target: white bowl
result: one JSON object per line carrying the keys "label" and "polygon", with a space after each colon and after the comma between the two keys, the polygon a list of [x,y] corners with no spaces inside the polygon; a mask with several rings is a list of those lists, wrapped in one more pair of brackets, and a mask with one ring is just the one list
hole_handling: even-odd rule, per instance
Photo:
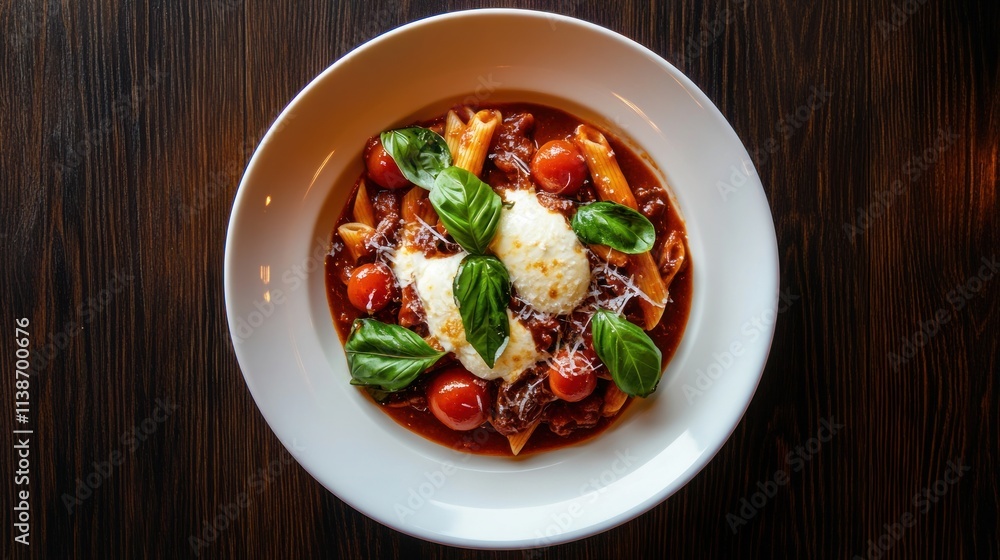
{"label": "white bowl", "polygon": [[[611,31],[571,18],[521,10],[479,10],[444,15],[419,21],[380,36],[337,61],[303,90],[283,112],[253,155],[236,197],[227,238],[225,276],[227,312],[236,353],[250,392],[270,426],[300,464],[334,494],[367,516],[407,534],[450,545],[480,548],[540,547],[577,539],[614,527],[652,508],[688,482],[717,452],[737,425],[756,388],[769,350],[778,291],[776,238],[767,202],[747,151],[712,102],[684,75],[649,50]],[[462,454],[427,440],[395,423],[350,384],[342,345],[334,329],[325,294],[323,264],[327,241],[354,179],[362,170],[360,154],[366,138],[381,130],[437,114],[460,99],[480,102],[522,100],[557,106],[613,131],[647,154],[668,183],[687,225],[694,282],[691,310],[684,338],[653,397],[635,403],[611,429],[585,443],[520,459]]]}

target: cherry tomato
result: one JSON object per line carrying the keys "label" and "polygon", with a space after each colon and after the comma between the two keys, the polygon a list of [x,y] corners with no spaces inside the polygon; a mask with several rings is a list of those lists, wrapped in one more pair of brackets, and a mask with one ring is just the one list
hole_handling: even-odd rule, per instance
{"label": "cherry tomato", "polygon": [[440,372],[429,384],[427,390],[427,399],[429,407],[434,416],[446,426],[453,430],[464,431],[475,429],[488,419],[488,406],[489,398],[486,382],[461,367],[453,367]]}
{"label": "cherry tomato", "polygon": [[375,137],[367,144],[364,157],[369,178],[382,187],[392,189],[402,188],[411,184],[403,175],[396,163],[384,148],[379,138]]}
{"label": "cherry tomato", "polygon": [[355,308],[372,314],[382,309],[396,297],[397,290],[393,273],[388,266],[382,263],[372,263],[362,265],[354,269],[348,282],[347,287],[348,299]]}
{"label": "cherry tomato", "polygon": [[570,195],[575,193],[581,186],[586,178],[588,172],[585,160],[578,148],[572,143],[566,140],[555,140],[545,143],[535,154],[531,163],[531,175],[535,182],[545,191],[556,194]]}
{"label": "cherry tomato", "polygon": [[589,396],[596,389],[597,379],[593,364],[582,352],[576,352],[572,357],[564,350],[556,355],[553,359],[548,372],[549,387],[553,394],[557,397],[568,402],[578,402]]}

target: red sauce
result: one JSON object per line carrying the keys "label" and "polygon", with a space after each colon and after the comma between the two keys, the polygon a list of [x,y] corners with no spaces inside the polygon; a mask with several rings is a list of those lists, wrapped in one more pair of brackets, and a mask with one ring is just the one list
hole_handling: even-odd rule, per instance
{"label": "red sauce", "polygon": [[[613,135],[603,131],[614,151],[617,160],[642,209],[645,202],[652,204],[648,210],[658,213],[651,219],[658,234],[652,255],[658,255],[665,239],[673,231],[680,232],[686,240],[684,223],[657,177],[640,156]],[[511,455],[508,439],[497,432],[487,423],[475,430],[464,432],[454,431],[442,424],[424,407],[382,405],[373,400],[373,406],[377,406],[398,423],[428,439],[457,450],[490,455]],[[669,285],[669,301],[659,324],[647,333],[661,351],[665,367],[680,344],[690,310],[692,286],[692,266],[689,258]],[[355,265],[346,251],[337,251],[334,256],[327,257],[325,265],[327,293],[334,324],[345,343],[355,319],[367,316],[348,303],[346,281]],[[568,138],[583,120],[551,107],[525,103],[506,103],[478,107],[499,110],[506,116],[516,113],[530,113],[534,118],[534,142],[537,147],[550,140]],[[631,397],[615,417],[601,417],[595,427],[576,430],[565,436],[556,435],[544,422],[537,428],[520,454],[525,455],[578,443],[598,435],[614,422],[631,402]],[[373,315],[376,320],[396,324],[401,306],[398,300]],[[338,221],[337,226],[352,221],[353,202],[360,182],[359,178]],[[426,383],[426,374],[407,390],[416,395]],[[428,127],[440,127],[443,117],[417,124]],[[600,379],[595,394],[602,394],[609,380]],[[454,362],[445,357],[434,367],[435,371]],[[367,186],[370,196],[381,190],[369,180]],[[488,160],[481,176],[486,178],[492,170]],[[341,243],[335,227],[332,237],[332,243]],[[590,185],[589,176],[580,191],[585,193]],[[406,188],[391,193],[401,197]],[[635,300],[628,305],[637,308]]]}

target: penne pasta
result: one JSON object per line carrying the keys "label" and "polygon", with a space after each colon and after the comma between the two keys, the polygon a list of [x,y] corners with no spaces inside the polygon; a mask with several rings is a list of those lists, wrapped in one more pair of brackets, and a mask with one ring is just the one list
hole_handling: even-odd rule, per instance
{"label": "penne pasta", "polygon": [[375,213],[369,196],[367,192],[365,180],[361,178],[355,199],[353,210],[353,215],[355,221],[366,225],[370,227],[375,227],[376,223],[375,218]]}
{"label": "penne pasta", "polygon": [[419,187],[413,187],[403,197],[401,213],[403,220],[402,238],[404,246],[416,246],[416,239],[422,229],[428,228],[437,236],[437,226],[439,225],[438,216],[427,195],[427,191]]}
{"label": "penne pasta", "polygon": [[462,136],[466,128],[465,124],[455,111],[449,111],[446,116],[444,137],[450,151],[454,159],[459,150],[460,142]]}
{"label": "penne pasta", "polygon": [[643,312],[644,323],[643,328],[649,330],[655,327],[659,322],[664,312],[667,299],[667,290],[657,266],[649,252],[630,256],[628,270],[634,275],[636,287],[648,297],[639,300],[639,305]]}
{"label": "penne pasta", "polygon": [[438,217],[436,212],[430,202],[428,197],[428,193],[425,189],[414,187],[403,196],[401,214],[404,224],[421,221],[430,226],[435,226],[438,222]]}
{"label": "penne pasta", "polygon": [[[573,141],[583,153],[595,187],[601,199],[618,203],[636,210],[639,206],[615,158],[613,150],[602,133],[590,126],[581,124],[575,130]],[[667,298],[667,290],[656,263],[647,251],[641,254],[628,256],[629,270],[635,278],[636,286],[647,296],[639,301],[643,314],[645,330],[649,330],[656,326],[663,314]]]}
{"label": "penne pasta", "polygon": [[595,255],[612,265],[620,267],[626,266],[628,262],[628,255],[605,245],[592,244],[587,246]]}
{"label": "penne pasta", "polygon": [[523,431],[507,436],[512,454],[516,456],[524,447],[539,423],[540,422],[536,421],[531,424]]}
{"label": "penne pasta", "polygon": [[683,266],[686,255],[686,251],[683,240],[676,231],[672,231],[665,243],[662,249],[658,263],[660,273],[664,283],[668,288],[676,275]]}
{"label": "penne pasta", "polygon": [[375,228],[366,224],[358,222],[349,222],[338,227],[337,231],[343,241],[348,252],[356,263],[361,258],[371,255],[372,250],[368,243],[375,233]]}
{"label": "penne pasta", "polygon": [[431,204],[429,199],[424,199],[421,205],[422,212],[419,217],[428,225],[434,227],[440,223],[438,214]]}
{"label": "penne pasta", "polygon": [[619,387],[613,382],[608,384],[604,397],[604,401],[601,410],[601,415],[605,417],[613,416],[617,414],[627,400],[628,395],[619,389]]}
{"label": "penne pasta", "polygon": [[638,208],[637,202],[615,158],[613,150],[607,140],[601,132],[587,125],[579,125],[575,131],[573,140],[584,156],[596,190],[601,199],[618,203],[634,209]]}
{"label": "penne pasta", "polygon": [[503,118],[498,110],[484,110],[476,113],[468,122],[459,140],[458,147],[453,152],[455,166],[465,169],[477,176],[481,174],[493,134]]}
{"label": "penne pasta", "polygon": [[421,200],[426,197],[427,190],[417,187],[413,187],[402,197],[401,214],[404,223],[410,223],[416,221],[417,217],[421,212]]}

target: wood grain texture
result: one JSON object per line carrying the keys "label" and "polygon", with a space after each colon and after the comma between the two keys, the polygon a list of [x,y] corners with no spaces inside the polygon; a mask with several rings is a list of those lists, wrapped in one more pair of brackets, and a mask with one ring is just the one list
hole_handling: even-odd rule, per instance
{"label": "wood grain texture", "polygon": [[[12,339],[14,318],[29,317],[35,352],[52,345],[32,378],[32,546],[15,545],[6,513],[3,549],[16,558],[178,558],[192,556],[191,535],[211,540],[199,554],[214,558],[605,558],[860,557],[882,536],[890,558],[1000,558],[1000,391],[1000,276],[974,282],[987,260],[1000,258],[1000,41],[1000,5],[994,2],[782,0],[626,1],[613,9],[595,0],[468,1],[432,0],[349,2],[333,0],[94,1],[0,1],[0,179],[3,333]],[[401,24],[445,11],[489,5],[543,9],[586,19],[632,38],[674,63],[715,102],[753,155],[775,219],[785,297],[764,378],[743,420],[715,459],[681,491],[636,520],[582,541],[535,551],[477,552],[435,545],[389,530],[345,505],[292,462],[257,410],[239,371],[229,338],[222,291],[225,232],[237,184],[252,150],[281,110],[307,82],[354,46]],[[781,471],[789,480],[734,532],[728,519]],[[5,430],[13,428],[13,345],[6,345],[0,387]],[[224,531],[205,530],[244,493],[250,498]],[[98,481],[89,498],[67,508],[65,500],[87,478]],[[844,425],[829,441],[815,445],[824,421]],[[12,445],[3,445],[0,462],[6,474],[16,462]],[[970,470],[950,485],[949,461],[965,464]],[[11,512],[13,477],[3,482],[3,511]],[[922,501],[920,492],[944,487],[937,501]],[[886,537],[908,514],[914,523]]]}

